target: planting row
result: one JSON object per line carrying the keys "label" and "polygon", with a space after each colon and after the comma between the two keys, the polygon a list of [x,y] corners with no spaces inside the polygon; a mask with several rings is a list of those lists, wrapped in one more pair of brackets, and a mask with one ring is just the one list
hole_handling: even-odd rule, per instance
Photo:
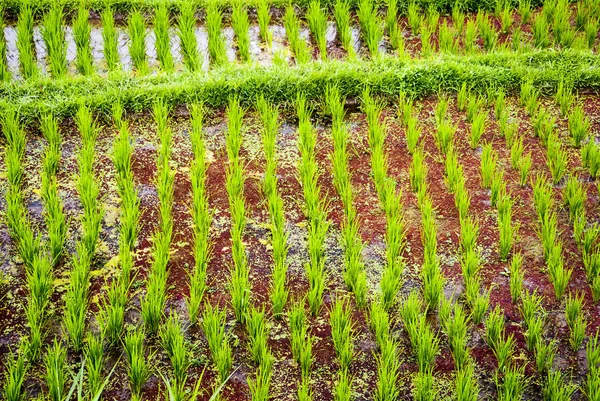
{"label": "planting row", "polygon": [[[238,61],[242,63],[255,62],[261,65],[287,65],[291,62],[304,63],[314,59],[374,57],[384,54],[402,58],[428,57],[436,53],[471,54],[483,51],[523,51],[528,49],[559,48],[593,49],[597,38],[600,6],[597,0],[583,0],[574,5],[565,0],[546,2],[542,8],[534,10],[527,0],[522,0],[515,12],[510,2],[499,2],[496,10],[492,13],[481,10],[476,14],[466,14],[457,3],[449,16],[444,16],[432,5],[426,11],[411,2],[405,11],[396,0],[387,0],[384,13],[370,0],[361,0],[355,10],[344,0],[338,0],[332,10],[321,6],[318,1],[312,1],[303,16],[292,5],[284,9],[270,9],[266,1],[259,2],[256,8],[248,8],[240,4],[225,10],[214,4],[205,8],[199,21],[194,6],[185,2],[174,16],[164,3],[151,16],[134,11],[127,16],[125,27],[117,26],[114,13],[109,9],[103,10],[98,21],[90,20],[90,10],[81,6],[68,26],[61,7],[54,7],[45,14],[39,26],[34,24],[34,12],[31,6],[22,7],[16,25],[7,27],[0,21],[4,34],[0,41],[0,78],[4,80],[21,77],[27,79],[45,74],[57,79],[74,74],[88,75],[118,70],[134,71],[141,75],[159,71],[171,72],[181,70],[197,71]],[[256,15],[256,22],[251,22],[250,14]],[[225,28],[225,17],[231,24]]]}
{"label": "planting row", "polygon": [[596,97],[574,95],[565,83],[553,99],[540,98],[527,80],[518,99],[499,92],[483,96],[463,86],[456,96],[414,100],[402,95],[391,109],[367,92],[359,99],[362,112],[357,113],[335,87],[326,90],[324,103],[314,104],[299,96],[291,110],[280,110],[259,97],[256,110],[245,110],[232,98],[224,114],[195,105],[170,111],[163,101],[155,103],[151,115],[126,115],[117,104],[109,121],[97,121],[83,105],[74,118],[60,122],[48,116],[26,133],[14,111],[3,116],[2,204],[11,257],[4,262],[6,296],[0,305],[4,349],[4,398],[14,400],[43,393],[56,400],[64,399],[72,384],[91,396],[102,392],[111,399],[168,393],[176,400],[219,392],[225,399],[352,399],[357,396],[377,399],[454,397],[466,401],[481,395],[499,398],[595,399],[600,389],[597,306],[600,258],[597,179],[600,168]]}

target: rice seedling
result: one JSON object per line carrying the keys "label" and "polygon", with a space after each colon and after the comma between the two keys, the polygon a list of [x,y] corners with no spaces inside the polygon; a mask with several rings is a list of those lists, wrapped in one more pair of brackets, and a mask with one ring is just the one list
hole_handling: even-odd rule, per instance
{"label": "rice seedling", "polygon": [[224,383],[228,377],[232,366],[232,350],[229,341],[229,335],[225,332],[226,316],[226,310],[218,308],[218,306],[212,307],[208,302],[205,306],[202,318],[202,326],[205,334],[212,359],[218,373],[220,383]]}
{"label": "rice seedling", "polygon": [[436,133],[436,144],[438,148],[443,155],[447,155],[449,151],[452,146],[453,141],[456,130],[456,126],[447,121],[443,121],[438,127]]}
{"label": "rice seedling", "polygon": [[[0,37],[0,81],[7,81],[11,79],[11,74],[8,68],[7,61],[7,45],[4,37]],[[0,7],[0,29],[3,33],[5,28],[4,19],[4,10]]]}
{"label": "rice seedling", "polygon": [[468,363],[466,366],[458,371],[456,375],[455,382],[455,388],[457,400],[462,401],[475,401],[478,399],[479,389],[477,378],[475,375],[473,365]]}
{"label": "rice seedling", "polygon": [[472,123],[470,139],[470,145],[473,150],[478,147],[480,139],[485,129],[485,123],[487,116],[487,112],[479,112],[474,118]]}
{"label": "rice seedling", "polygon": [[269,9],[270,5],[267,0],[259,0],[257,3],[257,16],[259,27],[259,33],[262,40],[271,48],[272,42],[272,33],[269,28],[271,20]]}
{"label": "rice seedling", "polygon": [[587,199],[587,193],[583,185],[579,180],[577,176],[571,175],[568,179],[566,183],[565,187],[563,191],[563,201],[564,205],[568,207],[571,221],[574,221],[576,217],[579,213],[583,211],[584,205]]}
{"label": "rice seedling", "polygon": [[202,67],[202,63],[198,49],[196,34],[195,6],[193,2],[181,2],[179,8],[180,14],[177,23],[178,35],[181,42],[181,50],[183,58],[183,62],[186,68],[191,71],[197,71]]}
{"label": "rice seedling", "polygon": [[330,319],[331,333],[335,350],[340,366],[340,371],[348,371],[351,362],[353,358],[354,351],[353,338],[353,328],[351,311],[347,301],[341,300],[336,300],[330,312]]}
{"label": "rice seedling", "polygon": [[552,368],[556,352],[556,342],[552,340],[548,342],[541,340],[541,333],[534,347],[536,367],[539,373],[546,373]]}
{"label": "rice seedling", "polygon": [[432,401],[436,398],[438,391],[434,389],[434,379],[432,369],[424,372],[418,372],[413,381],[413,386],[412,393],[415,400],[420,401]]}
{"label": "rice seedling", "polygon": [[384,204],[384,195],[387,176],[387,158],[383,148],[386,137],[387,136],[385,126],[381,121],[382,105],[373,99],[368,92],[364,92],[363,97],[363,109],[367,117],[368,125],[368,138],[371,155],[371,167],[376,190],[380,201]]}
{"label": "rice seedling", "polygon": [[128,32],[130,40],[129,47],[129,52],[134,66],[140,75],[144,75],[149,72],[149,68],[146,53],[146,25],[145,20],[140,11],[133,11],[128,18]]}
{"label": "rice seedling", "polygon": [[519,159],[517,169],[518,167],[520,186],[525,187],[527,183],[527,178],[532,164],[531,151],[527,155],[523,156]]}
{"label": "rice seedling", "polygon": [[465,33],[464,46],[466,54],[471,54],[477,49],[476,44],[476,39],[478,34],[478,30],[476,22],[472,19],[468,19],[466,24]]}
{"label": "rice seedling", "polygon": [[547,178],[543,174],[539,174],[532,180],[533,198],[534,202],[534,206],[538,215],[538,220],[543,222],[553,205],[553,193],[552,188]]}
{"label": "rice seedling", "polygon": [[85,353],[85,367],[87,372],[89,393],[93,395],[101,394],[104,386],[102,378],[102,374],[104,366],[104,344],[103,337],[88,333],[86,342]]}
{"label": "rice seedling", "polygon": [[169,29],[170,25],[169,16],[169,11],[166,4],[161,4],[156,8],[154,18],[154,28],[156,52],[157,59],[161,64],[162,71],[172,72],[174,68],[174,63],[170,45]]}
{"label": "rice seedling", "polygon": [[498,390],[498,400],[505,401],[521,399],[526,389],[527,384],[524,371],[524,366],[519,368],[515,367],[508,367],[501,381],[498,374],[495,375],[496,386]]}
{"label": "rice seedling", "polygon": [[352,35],[351,24],[350,5],[348,0],[336,0],[334,7],[334,16],[336,24],[337,34],[342,46],[346,51],[350,57],[354,57],[355,51],[352,42],[353,42]]}
{"label": "rice seedling", "polygon": [[518,11],[521,18],[521,24],[526,24],[528,23],[530,19],[532,14],[531,5],[531,0],[519,0],[518,5]]}
{"label": "rice seedling", "polygon": [[81,2],[78,9],[76,18],[73,24],[73,33],[77,51],[76,64],[79,72],[84,75],[90,75],[93,71],[93,62],[90,44],[91,26],[89,22],[89,9],[85,6],[84,2]]}
{"label": "rice seedling", "polygon": [[521,268],[522,267],[523,257],[520,253],[513,253],[509,267],[509,280],[511,297],[513,304],[517,302],[521,296],[523,289],[524,273]]}
{"label": "rice seedling", "polygon": [[141,394],[142,388],[150,376],[150,367],[149,367],[146,359],[144,345],[145,337],[143,331],[138,329],[127,333],[124,340],[124,346],[128,368],[129,383],[133,399],[141,399]]}
{"label": "rice seedling", "polygon": [[441,52],[452,53],[456,53],[458,49],[458,44],[455,39],[455,33],[452,27],[448,26],[447,22],[444,22],[440,27],[438,37],[439,49]]}
{"label": "rice seedling", "polygon": [[562,244],[559,242],[553,246],[547,261],[548,275],[554,287],[557,300],[560,300],[566,289],[570,280],[572,273],[572,269],[567,269],[564,267],[564,263],[562,255]]}
{"label": "rice seedling", "polygon": [[451,16],[453,25],[456,29],[459,36],[462,32],[464,27],[465,21],[465,16],[462,4],[460,2],[456,1],[452,6]]}
{"label": "rice seedling", "polygon": [[589,399],[594,399],[600,392],[599,370],[600,366],[600,350],[598,338],[598,331],[594,336],[590,336],[587,344],[586,345],[586,353],[588,372],[587,377],[583,390]]}
{"label": "rice seedling", "polygon": [[319,50],[322,60],[327,59],[327,43],[326,39],[327,19],[324,8],[322,8],[319,0],[314,0],[309,3],[308,8],[306,13],[306,17],[311,35]]}
{"label": "rice seedling", "polygon": [[408,149],[411,154],[414,154],[416,150],[419,143],[419,140],[421,136],[421,129],[418,124],[417,118],[410,117],[408,120],[406,130],[405,132],[406,136],[406,141]]}
{"label": "rice seedling", "polygon": [[17,43],[16,43],[19,56],[20,69],[25,79],[33,78],[39,74],[39,70],[36,61],[36,57],[33,42],[33,27],[34,23],[33,10],[30,3],[26,2],[20,10],[16,28],[17,34]]}
{"label": "rice seedling", "polygon": [[115,71],[120,61],[119,60],[117,42],[117,33],[115,25],[113,10],[109,7],[105,7],[101,13],[102,32],[103,42],[103,52],[105,61],[109,71]]}
{"label": "rice seedling", "polygon": [[445,172],[447,184],[449,192],[453,193],[457,191],[457,187],[464,181],[464,176],[463,169],[458,160],[458,158],[452,147],[450,149],[446,157],[445,166]]}
{"label": "rice seedling", "polygon": [[419,8],[419,6],[415,0],[409,2],[407,10],[408,23],[411,29],[414,36],[418,35],[421,25],[423,21],[423,16],[422,12]]}
{"label": "rice seedling", "polygon": [[502,10],[501,17],[501,28],[503,33],[505,34],[509,33],[510,29],[513,24],[514,21],[513,16],[513,12],[511,8],[509,3],[507,2],[504,6]]}
{"label": "rice seedling", "polygon": [[312,345],[314,341],[313,337],[309,334],[303,302],[301,302],[292,307],[289,313],[290,332],[291,336],[292,352],[296,361],[300,365],[301,371],[301,376],[303,380],[308,380],[313,360]]}
{"label": "rice seedling", "polygon": [[464,82],[459,90],[457,94],[457,106],[459,111],[463,112],[466,110],[470,96],[469,91],[468,93],[466,82]]}
{"label": "rice seedling", "polygon": [[571,294],[567,297],[565,309],[565,316],[570,332],[570,342],[572,349],[574,352],[578,351],[585,337],[586,329],[587,325],[585,317],[583,314],[583,294],[572,296]]}
{"label": "rice seedling", "polygon": [[573,385],[566,383],[566,378],[558,371],[551,369],[549,369],[543,390],[544,399],[556,401],[564,401],[571,400],[573,395],[577,388]]}
{"label": "rice seedling", "polygon": [[216,66],[220,66],[227,62],[225,43],[224,38],[221,31],[222,27],[222,10],[219,4],[215,1],[210,1],[206,8],[205,22],[208,34],[208,48],[210,59]]}
{"label": "rice seedling", "polygon": [[206,184],[206,172],[208,166],[206,160],[206,150],[202,128],[203,110],[201,105],[195,104],[191,106],[192,128],[190,135],[194,157],[190,171],[193,201],[191,211],[194,227],[194,269],[190,279],[190,292],[186,301],[190,320],[193,325],[198,319],[201,305],[207,286],[206,279],[207,267],[211,252],[211,244],[209,236],[209,230],[212,217],[212,213],[209,208]]}
{"label": "rice seedling", "polygon": [[467,366],[469,357],[469,351],[466,344],[467,340],[467,331],[468,317],[463,310],[457,303],[454,306],[452,315],[447,322],[446,327],[449,343],[457,370],[462,370]]}
{"label": "rice seedling", "polygon": [[579,148],[583,142],[588,138],[590,130],[590,122],[588,118],[585,114],[582,107],[579,105],[577,105],[569,116],[569,131],[575,147]]}
{"label": "rice seedling", "polygon": [[67,71],[66,64],[66,41],[64,35],[62,24],[63,24],[63,11],[61,6],[55,5],[45,16],[42,30],[42,34],[48,54],[49,68],[53,78],[61,78],[65,76]]}
{"label": "rice seedling", "polygon": [[250,61],[250,50],[249,52],[250,44],[249,29],[250,25],[247,10],[240,2],[236,2],[232,7],[231,24],[236,38],[237,46],[240,58],[244,62]]}
{"label": "rice seedling", "polygon": [[25,398],[27,393],[23,388],[25,377],[28,367],[24,353],[20,351],[11,351],[7,356],[5,366],[3,389],[3,396],[6,401],[19,401]]}
{"label": "rice seedling", "polygon": [[485,51],[492,51],[496,45],[498,38],[498,33],[485,12],[481,12],[481,8],[477,16],[478,23],[478,27],[482,37]]}
{"label": "rice seedling", "polygon": [[424,151],[419,147],[413,154],[410,172],[410,178],[412,191],[416,193],[420,193],[426,189],[426,185],[427,169],[424,159],[425,158]]}
{"label": "rice seedling", "polygon": [[430,56],[432,52],[431,35],[432,37],[432,28],[424,20],[421,25],[420,31],[421,43],[421,57],[426,58]]}
{"label": "rice seedling", "polygon": [[398,0],[387,0],[386,3],[387,11],[385,21],[385,25],[388,35],[390,39],[390,43],[395,50],[397,50],[399,55],[402,56],[404,53],[404,41],[401,30],[399,29],[398,20]]}
{"label": "rice seedling", "polygon": [[490,189],[496,173],[496,168],[498,157],[496,153],[493,149],[491,143],[487,143],[483,147],[481,158],[481,171],[482,187]]}
{"label": "rice seedling", "polygon": [[505,334],[505,325],[504,312],[501,310],[499,304],[490,313],[487,318],[485,323],[486,335],[486,342],[492,349],[496,349],[498,345],[502,340]]}
{"label": "rice seedling", "polygon": [[173,383],[170,390],[174,394],[176,399],[183,399],[186,393],[185,388],[188,376],[187,372],[190,365],[187,346],[183,333],[183,327],[179,318],[175,313],[171,313],[165,324],[161,327],[160,335],[162,346],[165,350],[172,366],[173,374]]}
{"label": "rice seedling", "polygon": [[53,401],[60,401],[64,399],[65,395],[65,388],[67,377],[66,368],[67,370],[66,357],[66,349],[55,339],[52,347],[49,349],[45,358],[45,364],[46,372],[45,377],[48,390],[49,399]]}
{"label": "rice seedling", "polygon": [[467,114],[467,121],[473,123],[476,117],[482,110],[485,104],[485,98],[481,97],[474,93],[471,93],[469,96],[466,108]]}
{"label": "rice seedling", "polygon": [[370,304],[369,318],[369,322],[370,328],[373,333],[378,347],[381,348],[390,336],[390,317],[387,311],[383,307],[383,306],[378,300]]}
{"label": "rice seedling", "polygon": [[306,63],[311,59],[311,55],[307,43],[300,35],[300,21],[293,6],[291,4],[286,7],[284,18],[284,25],[290,48],[298,64]]}
{"label": "rice seedling", "polygon": [[520,161],[523,157],[524,148],[523,141],[523,137],[521,136],[514,139],[511,148],[510,152],[511,160],[511,165],[513,169],[518,170]]}
{"label": "rice seedling", "polygon": [[264,359],[264,362],[260,366],[257,372],[254,380],[248,379],[248,383],[253,401],[268,401],[270,397],[269,391],[271,383],[271,374],[273,359],[269,354],[269,358]]}
{"label": "rice seedling", "polygon": [[518,229],[518,224],[512,224],[512,209],[513,201],[508,197],[502,197],[509,200],[505,201],[506,205],[503,212],[498,214],[499,236],[500,257],[502,261],[507,261],[512,249],[513,245]]}
{"label": "rice seedling", "polygon": [[400,393],[400,390],[397,383],[400,369],[400,362],[397,356],[397,345],[394,339],[388,338],[380,347],[380,352],[376,357],[378,380],[377,382],[374,396],[375,400],[390,400],[397,399]]}
{"label": "rice seedling", "polygon": [[259,366],[263,366],[271,358],[267,343],[269,328],[267,320],[266,320],[264,308],[261,310],[254,308],[250,308],[246,321],[246,325],[250,341],[249,344],[250,353],[253,361]]}
{"label": "rice seedling", "polygon": [[548,138],[546,156],[547,164],[552,176],[553,183],[556,185],[563,179],[568,167],[568,155],[567,151],[563,149],[557,134],[555,130]]}
{"label": "rice seedling", "polygon": [[146,282],[146,293],[141,303],[142,318],[150,333],[156,333],[162,317],[165,304],[168,275],[167,267],[169,260],[173,226],[172,210],[173,206],[174,177],[175,173],[171,169],[169,164],[172,150],[172,133],[167,124],[167,107],[164,100],[159,100],[154,104],[153,112],[160,141],[157,162],[157,190],[159,202],[159,222],[158,229],[154,234],[153,244],[151,252],[152,262],[151,269]]}
{"label": "rice seedling", "polygon": [[561,110],[561,115],[563,118],[567,116],[572,104],[574,100],[574,96],[571,87],[562,80],[558,84],[557,91],[555,97],[555,99]]}
{"label": "rice seedling", "polygon": [[597,18],[595,19],[590,19],[586,24],[584,30],[584,36],[586,40],[587,44],[589,48],[593,48],[595,42],[597,37],[598,29],[598,20]]}
{"label": "rice seedling", "polygon": [[590,139],[582,149],[581,154],[582,163],[583,167],[587,168],[589,173],[592,178],[596,179],[600,174],[600,145],[596,144],[595,141]]}
{"label": "rice seedling", "polygon": [[334,399],[337,401],[350,401],[352,398],[352,379],[347,371],[343,370],[338,370],[338,379],[335,385],[334,390]]}
{"label": "rice seedling", "polygon": [[541,14],[539,14],[533,19],[532,30],[534,42],[534,45],[539,48],[545,48],[550,45],[548,20]]}
{"label": "rice seedling", "polygon": [[362,37],[372,57],[375,58],[379,55],[379,45],[383,37],[383,29],[377,9],[371,0],[360,0],[358,7],[357,14],[361,29]]}

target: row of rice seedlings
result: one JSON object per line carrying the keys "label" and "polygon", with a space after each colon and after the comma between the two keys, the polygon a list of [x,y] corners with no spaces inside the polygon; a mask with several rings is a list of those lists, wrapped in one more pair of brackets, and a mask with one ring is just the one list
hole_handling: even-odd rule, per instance
{"label": "row of rice seedlings", "polygon": [[227,170],[227,181],[226,185],[229,201],[231,220],[231,231],[233,266],[229,286],[232,303],[236,318],[240,323],[244,322],[249,305],[250,286],[249,279],[249,268],[245,245],[243,240],[246,223],[244,188],[245,176],[242,161],[240,157],[240,151],[243,141],[243,135],[242,128],[244,111],[240,105],[238,98],[231,98],[227,112],[228,118],[228,128],[226,136],[226,145],[229,163]]}
{"label": "row of rice seedlings", "polygon": [[336,0],[333,12],[335,20],[337,33],[338,38],[342,46],[351,58],[355,56],[355,52],[353,44],[351,21],[351,17],[350,4],[348,0]]}
{"label": "row of rice seedlings", "polygon": [[45,16],[43,22],[42,35],[47,49],[50,72],[53,78],[61,78],[65,76],[67,72],[66,57],[66,52],[67,46],[63,30],[63,10],[61,6],[55,5],[50,10]]}
{"label": "row of rice seedlings", "polygon": [[117,185],[121,202],[119,240],[119,263],[121,271],[118,277],[110,283],[107,293],[107,304],[101,313],[103,332],[104,336],[113,344],[120,340],[123,330],[125,309],[128,297],[128,293],[131,282],[131,272],[133,265],[133,254],[138,232],[138,223],[140,214],[138,192],[135,187],[132,169],[132,158],[133,150],[131,134],[127,122],[122,119],[122,109],[118,104],[114,109],[113,115],[116,126],[120,129],[113,144],[112,155],[112,160],[117,172]]}
{"label": "row of rice seedlings", "polygon": [[56,176],[61,156],[61,135],[58,126],[58,120],[50,115],[42,117],[41,126],[42,131],[47,143],[44,153],[42,183],[41,191],[45,212],[45,218],[48,234],[48,245],[53,266],[57,264],[63,251],[64,243],[66,239],[67,224],[62,202],[58,194],[58,188]]}
{"label": "row of rice seedlings", "polygon": [[288,266],[287,260],[288,240],[288,234],[285,228],[285,220],[283,204],[283,200],[277,189],[277,155],[276,142],[279,125],[278,120],[278,109],[261,97],[258,101],[258,108],[263,125],[262,136],[261,136],[266,160],[263,187],[263,192],[266,199],[271,222],[271,237],[274,263],[273,268],[271,289],[270,293],[273,313],[277,317],[281,316],[286,305],[289,291],[286,287],[286,278]]}
{"label": "row of rice seedlings", "polygon": [[174,68],[174,63],[171,51],[169,31],[170,24],[169,17],[169,11],[166,4],[162,3],[155,9],[154,22],[154,29],[156,53],[157,59],[160,62],[162,71],[171,72]]}
{"label": "row of rice seedlings", "polygon": [[79,72],[84,75],[90,75],[93,71],[93,62],[90,43],[91,26],[89,22],[89,10],[83,1],[78,8],[77,15],[73,25],[73,34],[76,46],[76,64]]}
{"label": "row of rice seedlings", "polygon": [[379,54],[379,45],[384,35],[382,24],[378,12],[377,7],[374,5],[372,0],[361,0],[358,5],[357,14],[363,39],[372,57],[377,57]]}
{"label": "row of rice seedlings", "polygon": [[181,42],[181,51],[184,65],[191,71],[196,71],[200,69],[202,65],[198,48],[195,30],[196,29],[195,8],[193,2],[182,2],[179,9],[180,13],[177,23],[177,30],[179,38]]}
{"label": "row of rice seedlings", "polygon": [[342,242],[345,254],[344,280],[349,289],[354,293],[357,306],[363,308],[366,304],[366,275],[362,258],[363,243],[359,231],[359,221],[354,203],[354,191],[351,184],[351,174],[349,170],[348,137],[348,130],[344,122],[344,108],[345,100],[341,98],[338,88],[329,87],[327,91],[327,104],[332,117],[332,134],[334,146],[332,158],[332,168],[335,186],[343,205],[344,215],[344,221],[342,227]]}
{"label": "row of rice seedlings", "polygon": [[109,7],[105,7],[101,13],[102,32],[103,44],[103,53],[106,64],[109,71],[115,71],[119,65],[118,44],[118,36],[115,23],[113,10]]}
{"label": "row of rice seedlings", "polygon": [[337,299],[336,300],[330,312],[330,323],[332,336],[334,347],[339,365],[338,372],[338,379],[334,389],[334,393],[337,400],[344,401],[350,401],[352,392],[352,379],[349,373],[349,368],[354,356],[354,338],[351,307],[348,301]]}
{"label": "row of rice seedlings", "polygon": [[416,399],[430,399],[435,394],[431,384],[433,381],[433,371],[436,354],[439,352],[440,339],[427,321],[427,311],[417,291],[413,290],[404,301],[400,310],[400,316],[403,324],[407,332],[416,361],[418,369],[418,373],[413,382],[415,388],[414,395]]}
{"label": "row of rice seedlings", "polygon": [[[0,37],[0,81],[7,81],[11,79],[11,74],[8,68],[7,59],[7,45],[4,36]],[[3,33],[5,28],[4,19],[4,11],[2,7],[0,7],[0,29]]]}
{"label": "row of rice seedlings", "polygon": [[190,178],[192,190],[192,204],[191,211],[193,224],[194,258],[194,267],[190,279],[189,296],[186,301],[190,323],[195,324],[198,319],[202,302],[207,288],[207,267],[212,249],[209,232],[212,218],[212,213],[209,207],[208,194],[206,183],[208,165],[206,159],[206,146],[202,129],[203,119],[203,107],[196,104],[191,106],[192,128],[190,135],[194,157],[190,170]]}
{"label": "row of rice seedlings", "polygon": [[39,71],[37,64],[35,51],[33,41],[33,24],[34,26],[33,10],[30,3],[26,2],[20,9],[19,17],[16,28],[17,36],[17,40],[16,44],[19,56],[20,68],[22,74],[25,79],[29,79],[38,75]]}
{"label": "row of rice seedlings", "polygon": [[309,48],[305,40],[300,35],[300,20],[296,13],[294,6],[290,4],[286,8],[284,19],[284,25],[290,48],[298,64],[306,63],[311,60],[311,56]]}
{"label": "row of rice seedlings", "polygon": [[253,361],[258,367],[254,380],[248,378],[248,384],[254,401],[267,401],[270,397],[269,393],[270,389],[272,369],[274,358],[267,344],[269,333],[269,328],[264,309],[260,310],[255,308],[251,308],[246,320],[246,324],[249,337],[249,346],[251,355]]}
{"label": "row of rice seedlings", "polygon": [[190,365],[188,346],[184,337],[183,326],[180,319],[177,314],[172,312],[160,331],[160,336],[161,344],[167,355],[171,364],[172,370],[172,375],[171,380],[163,377],[168,389],[170,400],[186,400],[186,384],[188,380],[187,372]]}
{"label": "row of rice seedlings", "polygon": [[133,65],[137,71],[138,74],[143,75],[147,74],[149,71],[149,67],[146,55],[146,23],[144,17],[140,11],[133,11],[128,18],[128,32],[130,40],[129,47],[129,51]]}
{"label": "row of rice seedlings", "polygon": [[91,112],[86,106],[81,105],[76,116],[76,122],[82,138],[82,145],[78,154],[78,164],[79,172],[77,188],[83,208],[82,225],[82,235],[80,240],[77,244],[70,276],[70,281],[65,298],[65,313],[63,323],[68,333],[71,344],[76,351],[80,351],[83,345],[88,298],[90,269],[92,265],[100,230],[100,225],[105,211],[99,197],[99,183],[94,175],[94,165],[96,156],[95,145],[98,131]]}
{"label": "row of rice seedlings", "polygon": [[25,312],[29,329],[29,338],[25,340],[24,346],[25,355],[21,353],[15,357],[19,359],[27,357],[31,360],[36,360],[40,355],[43,339],[43,329],[45,321],[45,311],[52,289],[52,260],[41,252],[40,240],[34,231],[29,220],[22,190],[24,174],[22,162],[25,152],[26,136],[19,124],[17,113],[13,110],[8,110],[3,117],[3,132],[7,141],[5,153],[5,160],[7,172],[8,187],[6,193],[6,220],[12,237],[17,246],[17,250],[25,265],[27,285],[29,293]]}
{"label": "row of rice seedlings", "polygon": [[298,168],[304,196],[305,206],[305,214],[308,221],[308,248],[310,260],[306,266],[306,270],[309,286],[307,297],[310,310],[313,315],[317,315],[322,304],[326,282],[324,242],[330,225],[327,219],[326,205],[320,196],[320,187],[318,180],[320,175],[316,157],[316,150],[317,134],[312,126],[310,119],[311,112],[307,105],[305,97],[299,96],[296,103],[296,107],[299,120],[298,133],[299,139],[298,144],[300,155]]}
{"label": "row of rice seedlings", "polygon": [[372,98],[367,90],[363,94],[363,106],[369,126],[369,143],[371,154],[371,165],[374,179],[381,205],[385,213],[386,221],[386,264],[381,279],[380,285],[382,306],[387,310],[392,306],[396,299],[396,295],[402,284],[402,275],[405,263],[402,258],[402,254],[405,244],[405,231],[402,196],[402,192],[396,190],[396,181],[387,174],[387,158],[383,148],[386,136],[386,126],[381,120],[382,105]]}
{"label": "row of rice seedlings", "polygon": [[172,238],[173,222],[172,210],[173,204],[174,178],[175,174],[170,167],[170,162],[172,150],[172,133],[168,125],[168,110],[165,100],[159,100],[154,104],[153,112],[157,127],[157,131],[160,141],[157,163],[157,190],[159,202],[159,226],[153,236],[152,259],[151,269],[146,280],[146,293],[141,303],[141,312],[144,323],[149,333],[156,333],[163,315],[164,308],[166,301],[167,282],[168,276],[167,266],[170,255],[170,246]]}
{"label": "row of rice seedlings", "polygon": [[258,0],[256,8],[257,16],[259,27],[259,34],[262,40],[266,43],[269,48],[272,44],[272,32],[269,27],[271,20],[270,11],[270,4],[268,0]]}
{"label": "row of rice seedlings", "polygon": [[244,62],[250,61],[250,53],[249,49],[250,45],[249,28],[250,24],[249,21],[247,8],[240,3],[236,2],[232,8],[231,22],[234,33],[236,37],[237,46],[240,58]]}
{"label": "row of rice seedlings", "polygon": [[312,371],[312,365],[314,360],[313,349],[314,338],[309,332],[309,328],[306,313],[304,307],[304,301],[300,301],[293,305],[288,314],[289,318],[290,334],[290,338],[292,353],[295,361],[299,364],[301,372],[301,382],[298,388],[298,399],[301,401],[307,401],[312,399],[312,392],[310,388],[310,374]]}
{"label": "row of rice seedlings", "polygon": [[306,17],[311,35],[319,50],[322,61],[327,58],[327,43],[326,39],[327,21],[326,10],[322,8],[319,0],[314,0],[309,3],[306,13]]}
{"label": "row of rice seedlings", "polygon": [[132,400],[141,400],[142,389],[144,385],[150,377],[151,373],[150,367],[147,360],[145,345],[145,335],[143,330],[139,328],[127,332],[123,343],[125,351],[127,364],[127,371]]}
{"label": "row of rice seedlings", "polygon": [[212,1],[207,5],[205,20],[208,37],[208,48],[210,59],[216,66],[220,66],[227,62],[227,58],[224,38],[221,31],[222,21],[222,10],[216,1]]}

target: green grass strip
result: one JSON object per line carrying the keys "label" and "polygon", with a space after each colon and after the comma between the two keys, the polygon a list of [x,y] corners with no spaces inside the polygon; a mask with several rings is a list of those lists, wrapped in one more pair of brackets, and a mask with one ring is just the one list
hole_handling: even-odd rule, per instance
{"label": "green grass strip", "polygon": [[489,87],[504,88],[506,92],[517,89],[525,78],[534,80],[536,86],[543,92],[553,93],[561,80],[572,82],[574,88],[600,88],[599,57],[586,52],[569,51],[541,51],[516,55],[508,52],[462,57],[446,55],[434,59],[405,61],[389,58],[378,60],[358,62],[331,60],[319,63],[309,63],[292,68],[275,68],[229,65],[203,73],[184,72],[176,74],[136,77],[123,73],[112,75],[107,79],[99,76],[78,77],[54,82],[49,78],[38,78],[16,85],[5,83],[0,85],[0,110],[14,106],[19,108],[21,116],[25,119],[37,117],[42,113],[51,112],[58,117],[72,116],[81,102],[85,102],[92,109],[109,113],[114,103],[121,102],[126,109],[141,110],[150,108],[156,99],[166,97],[171,104],[181,104],[202,101],[206,106],[217,107],[225,106],[231,96],[237,94],[242,103],[253,104],[257,95],[262,94],[271,102],[288,102],[301,92],[309,99],[322,97],[327,84],[336,84],[343,96],[359,96],[365,87],[369,87],[373,95],[395,96],[402,91],[413,98],[443,91],[456,91],[464,84],[483,92]]}

